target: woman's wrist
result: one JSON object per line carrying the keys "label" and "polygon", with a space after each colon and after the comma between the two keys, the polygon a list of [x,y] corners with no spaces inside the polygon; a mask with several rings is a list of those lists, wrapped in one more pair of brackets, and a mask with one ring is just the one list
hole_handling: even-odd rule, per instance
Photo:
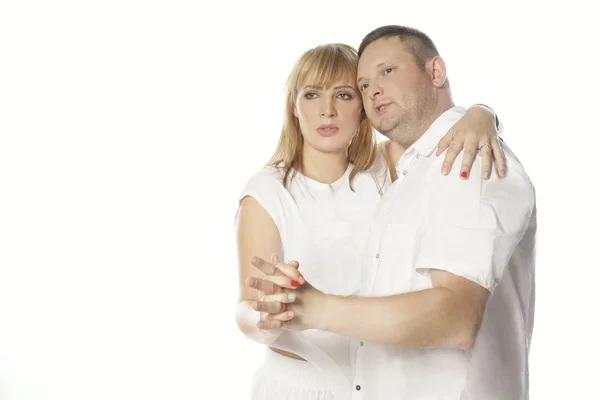
{"label": "woman's wrist", "polygon": [[474,106],[479,106],[489,111],[493,114],[495,122],[496,130],[499,131],[500,124],[498,116],[494,110],[489,106],[485,104],[481,103],[476,103],[478,104],[474,104]]}

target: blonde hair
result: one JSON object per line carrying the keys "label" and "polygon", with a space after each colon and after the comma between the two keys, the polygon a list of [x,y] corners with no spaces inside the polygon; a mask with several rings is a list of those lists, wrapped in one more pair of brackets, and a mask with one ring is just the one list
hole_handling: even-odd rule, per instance
{"label": "blonde hair", "polygon": [[[307,51],[297,61],[288,78],[286,86],[284,121],[277,147],[268,165],[275,166],[283,164],[284,172],[283,186],[287,186],[288,179],[293,179],[297,171],[302,169],[302,156],[304,140],[298,120],[294,113],[296,103],[296,99],[301,88],[308,84],[320,87],[329,87],[343,79],[350,79],[351,83],[356,80],[358,57],[356,50],[348,45],[335,43],[318,46]],[[375,160],[376,146],[376,134],[366,116],[360,123],[358,130],[351,142],[347,152],[347,159],[353,165],[349,178],[352,191],[352,180],[357,174],[370,168]]]}

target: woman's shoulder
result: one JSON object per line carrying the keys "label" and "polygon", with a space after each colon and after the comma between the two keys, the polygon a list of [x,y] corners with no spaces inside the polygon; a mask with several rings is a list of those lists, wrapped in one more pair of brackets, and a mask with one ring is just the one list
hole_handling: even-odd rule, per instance
{"label": "woman's shoulder", "polygon": [[384,176],[388,174],[389,167],[386,146],[386,142],[378,144],[375,151],[375,157],[373,162],[366,172],[372,175],[378,176]]}
{"label": "woman's shoulder", "polygon": [[380,193],[385,190],[390,183],[390,175],[386,151],[385,142],[383,143],[379,143],[376,148],[374,161],[368,169],[359,173],[357,177],[361,176],[360,181],[367,185],[371,185],[374,183]]}
{"label": "woman's shoulder", "polygon": [[245,186],[246,189],[251,188],[270,190],[274,190],[283,186],[284,167],[280,165],[264,165],[250,174]]}
{"label": "woman's shoulder", "polygon": [[377,145],[375,153],[375,159],[373,164],[370,169],[374,172],[380,172],[387,171],[388,167],[387,146],[387,141],[381,142]]}

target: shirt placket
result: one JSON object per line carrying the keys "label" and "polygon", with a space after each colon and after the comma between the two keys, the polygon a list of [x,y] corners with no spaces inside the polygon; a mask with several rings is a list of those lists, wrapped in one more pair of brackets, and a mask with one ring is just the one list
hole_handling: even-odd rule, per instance
{"label": "shirt placket", "polygon": [[[369,383],[367,382],[368,378],[364,373],[364,363],[365,357],[368,357],[367,350],[368,344],[362,340],[358,342],[356,358],[356,365],[353,383],[352,400],[362,400],[364,397],[364,390],[368,388]],[[400,186],[407,175],[414,166],[416,161],[421,159],[422,155],[414,150],[414,153],[408,157],[404,158],[396,165],[396,169],[398,177],[394,184],[392,190],[396,191]],[[376,247],[373,263],[373,282],[366,287],[362,287],[367,291],[363,291],[363,295],[369,295],[373,288],[376,275],[376,271],[380,268],[380,254],[382,234],[385,227],[385,221],[377,221],[379,229],[377,230]],[[392,193],[391,199],[394,198],[395,193]],[[387,211],[383,214],[387,217]],[[393,203],[389,202],[388,207]]]}
{"label": "shirt placket", "polygon": [[364,350],[365,344],[363,341],[359,341],[358,344],[356,362],[355,374],[353,382],[352,396],[352,400],[362,400],[364,397],[364,393],[362,385],[364,384]]}

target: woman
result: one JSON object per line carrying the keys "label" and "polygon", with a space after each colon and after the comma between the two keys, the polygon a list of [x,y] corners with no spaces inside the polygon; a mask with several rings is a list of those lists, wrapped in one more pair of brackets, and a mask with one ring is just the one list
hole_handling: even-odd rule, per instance
{"label": "woman", "polygon": [[[237,320],[240,330],[248,337],[267,346],[265,361],[255,374],[252,399],[333,399],[336,384],[350,378],[350,341],[339,335],[313,330],[294,332],[283,330],[260,330],[260,313],[252,308],[262,294],[248,287],[248,279],[263,278],[263,274],[249,262],[251,255],[269,260],[271,254],[279,254],[281,259],[303,260],[302,275],[297,271],[287,271],[293,280],[283,274],[268,276],[271,282],[281,288],[294,288],[305,279],[324,293],[348,295],[358,292],[362,256],[370,223],[381,195],[393,180],[388,154],[404,150],[391,142],[377,146],[375,134],[364,114],[360,93],[356,86],[357,54],[353,48],[342,44],[329,44],[310,49],[299,59],[288,78],[285,119],[278,146],[269,164],[253,175],[240,195],[237,226],[240,297],[237,310]],[[494,119],[473,109],[457,124],[490,123],[486,132],[469,132],[465,135],[446,136],[445,141],[459,144],[497,141]],[[282,321],[291,320],[292,316],[282,312],[277,318]],[[293,295],[282,294],[281,302],[294,301]]]}

